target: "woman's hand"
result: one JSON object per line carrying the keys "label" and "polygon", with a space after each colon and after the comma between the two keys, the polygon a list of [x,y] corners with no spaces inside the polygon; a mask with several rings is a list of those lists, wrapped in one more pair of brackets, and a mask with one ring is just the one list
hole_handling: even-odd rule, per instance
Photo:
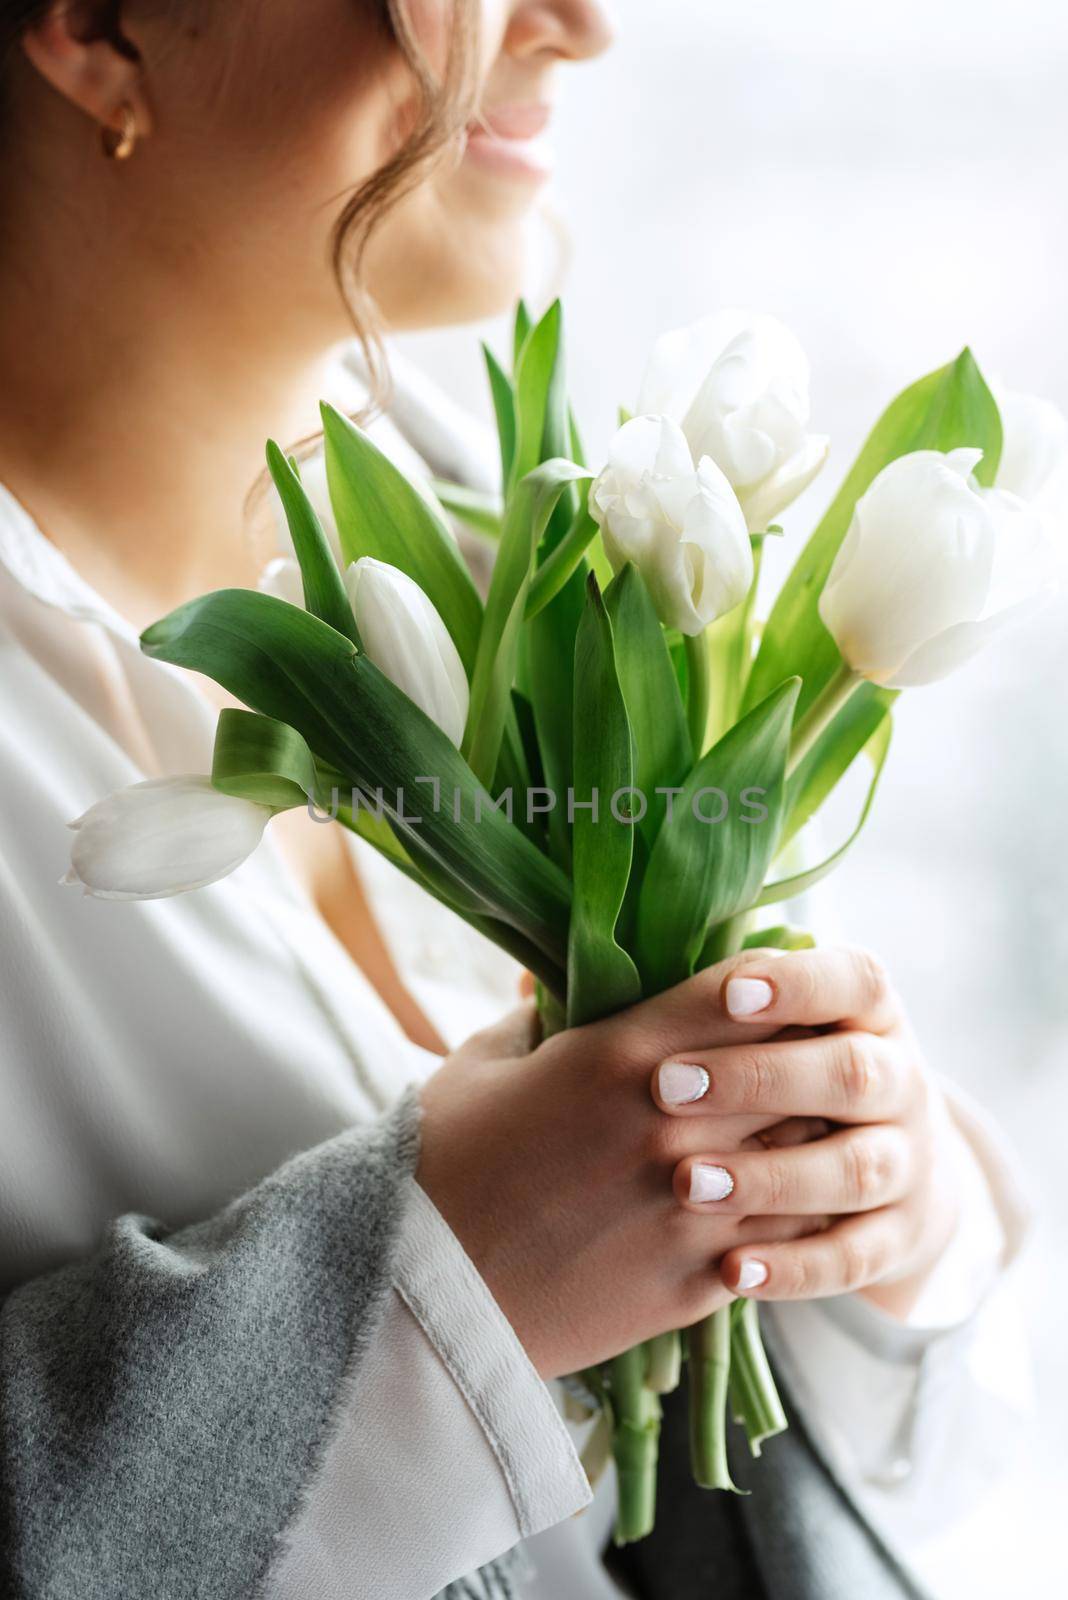
{"label": "woman's hand", "polygon": [[[905,1315],[956,1226],[957,1212],[953,1130],[942,1095],[925,1071],[910,1027],[882,966],[864,951],[836,949],[785,955],[749,952],[733,974],[726,998],[735,1018],[745,1013],[758,1031],[748,1042],[686,1055],[661,1066],[654,1075],[653,1096],[667,1115],[708,1127],[708,1149],[685,1155],[674,1171],[674,1189],[680,1205],[699,1214],[737,1213],[750,1220],[811,1212],[831,1217],[830,1225],[800,1242],[737,1246],[719,1262],[726,1285],[753,1298],[808,1299],[857,1289],[894,1314]],[[838,1128],[823,1139],[768,1158],[724,1151],[716,1142],[716,1123],[703,1121],[713,1106],[723,1114],[821,1117]],[[767,1039],[769,1024],[809,1032],[807,1037]]]}
{"label": "woman's hand", "polygon": [[[901,1273],[915,1276],[948,1238],[953,1213],[931,1226],[929,1169],[936,1144],[937,1106],[917,1065],[900,1012],[876,963],[855,951],[746,952],[623,1014],[536,1044],[536,1017],[528,1007],[450,1057],[424,1090],[424,1138],[418,1178],[468,1251],[543,1377],[578,1370],[659,1332],[695,1323],[733,1297],[751,1260],[765,1267],[765,1295],[832,1294]],[[827,1127],[813,1118],[849,1124],[815,1143],[798,1143]]]}
{"label": "woman's hand", "polygon": [[736,1044],[777,1031],[732,1021],[723,1007],[729,964],[723,964],[663,995],[603,1022],[562,1033],[539,1044],[535,1008],[522,1008],[451,1055],[425,1087],[422,1151],[417,1176],[466,1249],[543,1377],[557,1376],[608,1358],[647,1337],[695,1322],[731,1299],[715,1268],[719,1256],[754,1239],[787,1238],[820,1223],[810,1216],[750,1222],[737,1214],[697,1215],[675,1202],[671,1176],[681,1154],[707,1147],[714,1128],[716,1148],[734,1154],[756,1133],[787,1141],[808,1135],[809,1125],[771,1115],[723,1114],[709,1107],[699,1123],[664,1116],[649,1098],[650,1075],[656,1064],[675,1053]]}

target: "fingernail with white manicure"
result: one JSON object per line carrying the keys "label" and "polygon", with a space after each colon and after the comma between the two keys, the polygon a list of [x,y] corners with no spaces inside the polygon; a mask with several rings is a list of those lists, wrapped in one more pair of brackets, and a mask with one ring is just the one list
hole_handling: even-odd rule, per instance
{"label": "fingernail with white manicure", "polygon": [[706,1094],[710,1085],[709,1074],[703,1066],[680,1062],[666,1062],[659,1067],[657,1088],[661,1099],[666,1105],[681,1105],[695,1102]]}
{"label": "fingernail with white manicure", "polygon": [[768,1269],[764,1263],[754,1258],[747,1258],[742,1263],[738,1280],[738,1291],[745,1291],[760,1287],[768,1278]]}
{"label": "fingernail with white manicure", "polygon": [[729,1172],[720,1166],[696,1162],[691,1169],[690,1184],[690,1201],[699,1203],[723,1200],[730,1195],[734,1187],[734,1182]]}
{"label": "fingernail with white manicure", "polygon": [[738,977],[729,980],[726,987],[725,1000],[728,1013],[735,1018],[743,1018],[758,1014],[768,1008],[774,997],[772,985],[764,979]]}

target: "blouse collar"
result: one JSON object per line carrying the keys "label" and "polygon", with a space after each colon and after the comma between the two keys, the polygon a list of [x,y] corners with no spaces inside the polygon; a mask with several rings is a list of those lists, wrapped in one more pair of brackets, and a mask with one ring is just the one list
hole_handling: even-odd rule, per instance
{"label": "blouse collar", "polygon": [[99,623],[128,642],[138,645],[138,636],[132,624],[104,599],[75,569],[59,549],[45,535],[27,510],[8,488],[0,484],[0,563],[19,586],[31,596],[77,620]]}

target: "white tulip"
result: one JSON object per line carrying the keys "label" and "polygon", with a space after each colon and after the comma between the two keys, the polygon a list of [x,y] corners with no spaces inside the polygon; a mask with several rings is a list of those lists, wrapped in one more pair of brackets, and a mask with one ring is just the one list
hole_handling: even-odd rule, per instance
{"label": "white tulip", "polygon": [[302,576],[299,564],[293,557],[277,557],[270,561],[261,574],[257,587],[262,592],[285,601],[301,609],[306,609]]}
{"label": "white tulip", "polygon": [[696,460],[707,455],[721,468],[739,498],[751,532],[762,532],[810,483],[826,461],[830,440],[807,432],[810,415],[808,360],[791,330],[771,316],[730,309],[663,336],[654,347],[639,399],[639,412],[665,414],[681,425]]}
{"label": "white tulip", "polygon": [[1034,608],[1052,586],[1052,558],[1039,513],[1005,490],[980,488],[971,473],[983,453],[975,448],[948,452],[920,451],[900,457],[882,471],[856,505],[853,519],[819,600],[820,615],[850,668],[874,682],[897,688],[919,686],[942,678],[977,652],[1008,621]]}
{"label": "white tulip", "polygon": [[721,470],[707,457],[695,464],[682,430],[665,416],[644,416],[631,419],[617,432],[609,448],[608,463],[590,489],[589,511],[601,528],[605,550],[616,573],[631,561],[643,576],[662,624],[696,637],[707,624],[734,608],[747,596],[753,577],[753,556],[745,519],[736,495]]}
{"label": "white tulip", "polygon": [[1003,445],[995,485],[1031,502],[1042,497],[1057,469],[1068,461],[1068,420],[1056,405],[1039,397],[1012,391],[996,389],[995,394],[1003,425]]}
{"label": "white tulip", "polygon": [[200,888],[231,874],[258,846],[272,809],[216,790],[207,776],[191,775],[141,782],[101,800],[69,826],[75,831],[70,870],[62,882],[82,885],[88,894],[110,900],[143,900],[169,897]]}
{"label": "white tulip", "polygon": [[441,728],[454,745],[460,746],[467,720],[470,693],[466,672],[455,645],[436,608],[418,584],[400,569],[366,556],[348,567],[345,583],[365,651],[373,663]]}

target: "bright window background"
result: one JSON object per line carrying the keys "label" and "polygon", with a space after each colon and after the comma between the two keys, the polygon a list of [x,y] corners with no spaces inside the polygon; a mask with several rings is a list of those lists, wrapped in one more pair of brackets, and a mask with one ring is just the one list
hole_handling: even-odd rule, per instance
{"label": "bright window background", "polygon": [[[834,436],[828,472],[785,521],[790,552],[811,529],[882,406],[903,386],[971,344],[988,372],[1068,406],[1068,11],[1053,0],[902,0],[888,9],[835,0],[622,0],[618,46],[606,60],[570,74],[558,125],[560,172],[553,201],[572,238],[564,289],[573,393],[589,441],[604,446],[618,402],[633,402],[649,343],[658,332],[726,304],[776,311],[797,331],[813,360],[813,426]],[[873,821],[833,886],[845,934],[878,950],[895,972],[931,1061],[990,1105],[1014,1138],[1041,1216],[1020,1289],[1033,1329],[1039,1402],[1036,1429],[996,1506],[975,1517],[974,1537],[988,1579],[969,1596],[1036,1588],[1065,1572],[1060,1519],[1068,1486],[1064,1441],[1068,1427],[1068,1194],[1065,1125],[1068,1120],[1068,604],[1062,603],[949,682],[907,696]],[[485,410],[476,341],[468,330],[409,341],[410,352],[471,405]]]}

